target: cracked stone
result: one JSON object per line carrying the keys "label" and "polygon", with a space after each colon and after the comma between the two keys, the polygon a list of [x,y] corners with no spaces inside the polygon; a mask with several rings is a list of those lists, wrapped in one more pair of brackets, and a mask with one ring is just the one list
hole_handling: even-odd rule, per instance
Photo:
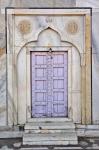
{"label": "cracked stone", "polygon": [[88,144],[88,143],[84,141],[80,141],[80,145],[83,146],[87,146]]}
{"label": "cracked stone", "polygon": [[21,147],[21,142],[17,143],[14,143],[13,146],[17,148]]}
{"label": "cracked stone", "polygon": [[2,146],[1,149],[2,150],[14,150],[12,149],[7,147],[9,146],[4,145],[6,146]]}

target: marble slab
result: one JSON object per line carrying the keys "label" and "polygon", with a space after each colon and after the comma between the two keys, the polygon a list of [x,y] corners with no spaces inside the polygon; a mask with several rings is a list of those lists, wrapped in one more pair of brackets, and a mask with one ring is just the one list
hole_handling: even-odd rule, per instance
{"label": "marble slab", "polygon": [[6,124],[6,59],[5,55],[2,55],[0,58],[0,126],[5,126]]}
{"label": "marble slab", "polygon": [[84,1],[80,0],[76,0],[76,6],[79,7],[86,7],[99,8],[99,1],[97,0],[82,0]]}
{"label": "marble slab", "polygon": [[49,0],[51,1],[47,0],[28,0],[28,3],[27,0],[20,0],[22,1],[18,0],[17,1],[15,0],[1,0],[0,3],[1,8],[7,7],[11,6],[10,7],[12,6],[17,7],[68,7],[75,6],[76,2],[76,0],[60,0],[62,1],[58,0]]}
{"label": "marble slab", "polygon": [[95,12],[97,13],[93,13],[92,28],[93,29],[92,32],[92,47],[93,45],[92,50],[92,54],[93,52],[92,57],[92,96],[93,112],[93,120],[94,124],[99,124],[99,106],[98,108],[99,104],[99,82],[96,81],[99,81],[99,37],[98,39],[99,33],[99,20],[96,18],[99,18],[99,12]]}

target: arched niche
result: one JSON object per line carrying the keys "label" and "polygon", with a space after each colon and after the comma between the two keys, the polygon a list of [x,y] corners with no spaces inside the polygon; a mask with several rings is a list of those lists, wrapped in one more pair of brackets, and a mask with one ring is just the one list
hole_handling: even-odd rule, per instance
{"label": "arched niche", "polygon": [[55,45],[60,46],[61,46],[61,38],[58,32],[48,27],[48,28],[40,32],[38,36],[37,45],[40,46],[57,46]]}
{"label": "arched niche", "polygon": [[68,118],[72,119],[75,123],[81,123],[81,59],[80,54],[77,48],[73,46],[74,45],[70,43],[65,41],[61,41],[61,39],[60,34],[56,31],[50,28],[48,28],[44,30],[40,32],[40,33],[38,36],[38,40],[35,42],[33,42],[33,41],[26,44],[24,46],[20,51],[17,56],[16,67],[17,65],[17,84],[16,82],[17,88],[17,103],[18,113],[17,111],[18,124],[23,124],[27,121],[31,119],[31,84],[30,86],[31,81],[30,74],[31,70],[30,65],[30,51],[38,51],[42,53],[42,51],[48,51],[49,47],[51,47],[53,51],[62,51],[66,50],[68,53],[68,114],[69,114]]}

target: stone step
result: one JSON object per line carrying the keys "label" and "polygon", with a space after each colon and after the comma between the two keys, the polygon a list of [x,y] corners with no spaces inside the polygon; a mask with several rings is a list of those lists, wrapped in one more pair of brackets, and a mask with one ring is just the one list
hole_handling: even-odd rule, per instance
{"label": "stone step", "polygon": [[64,130],[75,129],[75,125],[71,122],[35,122],[31,123],[27,123],[25,126],[25,130]]}
{"label": "stone step", "polygon": [[71,132],[75,132],[75,130],[73,129],[64,129],[66,130],[62,129],[61,130],[59,129],[56,130],[55,128],[54,130],[48,129],[38,130],[40,129],[36,130],[32,130],[28,129],[29,130],[25,130],[25,133],[58,133]]}
{"label": "stone step", "polygon": [[72,120],[68,118],[63,118],[57,117],[59,118],[32,118],[28,119],[28,122],[32,123],[33,122],[71,122]]}
{"label": "stone step", "polygon": [[67,145],[71,144],[73,145],[78,144],[77,136],[75,132],[67,132],[63,133],[59,134],[61,133],[56,133],[50,134],[52,133],[40,134],[34,134],[36,133],[32,134],[34,133],[30,134],[24,133],[23,138],[23,145]]}

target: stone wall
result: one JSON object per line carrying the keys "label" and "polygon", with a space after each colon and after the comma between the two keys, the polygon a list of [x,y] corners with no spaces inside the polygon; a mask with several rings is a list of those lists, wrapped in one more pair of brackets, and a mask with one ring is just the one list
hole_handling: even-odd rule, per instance
{"label": "stone wall", "polygon": [[1,14],[1,9],[0,11],[0,126],[6,125],[6,55],[5,52],[6,54],[5,46],[6,48],[5,39],[5,16]]}
{"label": "stone wall", "polygon": [[99,82],[98,84],[99,78],[99,37],[98,39],[99,31],[99,20],[96,18],[99,18],[99,1],[97,0],[58,0],[28,0],[28,3],[27,0],[0,0],[0,126],[2,126],[6,125],[6,109],[6,86],[6,53],[5,46],[6,48],[5,37],[5,21],[4,8],[7,7],[77,7],[91,7],[93,8],[92,21],[92,43],[93,47],[92,56],[92,84],[93,82],[92,91],[92,106],[93,110],[92,112],[93,118],[93,122],[94,124],[98,124],[99,122],[99,99],[98,101],[99,93]]}
{"label": "stone wall", "polygon": [[97,0],[83,0],[85,1],[80,0],[76,0],[76,6],[79,7],[91,7],[93,8],[92,13],[92,109],[93,109],[92,113],[93,123],[95,124],[99,124],[99,81],[98,83],[99,79],[99,36],[98,38],[99,34],[99,18],[98,20],[99,16],[99,1]]}

